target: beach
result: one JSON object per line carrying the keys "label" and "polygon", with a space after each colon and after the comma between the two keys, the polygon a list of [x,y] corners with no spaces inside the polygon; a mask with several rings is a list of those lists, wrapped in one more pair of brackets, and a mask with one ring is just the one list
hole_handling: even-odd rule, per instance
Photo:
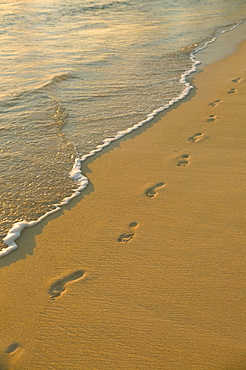
{"label": "beach", "polygon": [[205,67],[191,79],[195,87],[187,97],[150,123],[119,140],[82,164],[82,172],[89,178],[89,185],[81,195],[34,227],[26,228],[17,242],[19,249],[0,259],[1,299],[1,312],[0,369],[38,369],[185,369],[242,370],[246,368],[245,297],[245,143],[246,45],[244,41],[234,54]]}

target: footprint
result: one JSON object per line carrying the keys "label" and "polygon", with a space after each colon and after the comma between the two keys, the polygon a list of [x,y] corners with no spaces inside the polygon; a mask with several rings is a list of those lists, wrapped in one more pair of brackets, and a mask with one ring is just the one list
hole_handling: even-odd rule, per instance
{"label": "footprint", "polygon": [[[13,342],[1,353],[0,354],[0,370],[5,370],[12,369],[12,368],[11,364],[12,360],[16,361],[21,353],[21,351],[19,352],[18,348],[20,347],[18,342]],[[17,356],[16,358],[16,353],[18,353]]]}
{"label": "footprint", "polygon": [[214,115],[210,115],[208,119],[207,118],[207,122],[215,122],[216,118],[216,116]]}
{"label": "footprint", "polygon": [[189,158],[191,157],[187,154],[185,154],[181,156],[179,162],[178,160],[177,166],[186,166],[189,162]]}
{"label": "footprint", "polygon": [[74,272],[61,279],[58,280],[51,285],[49,290],[48,293],[50,296],[50,298],[57,298],[59,297],[65,292],[67,284],[77,280],[80,280],[85,274],[86,273],[82,270],[78,270]]}
{"label": "footprint", "polygon": [[216,100],[213,102],[209,103],[209,107],[210,106],[214,107],[215,106],[222,101],[220,100]]}
{"label": "footprint", "polygon": [[188,141],[192,142],[196,142],[200,140],[202,138],[203,134],[204,133],[197,133],[188,139],[190,140]]}
{"label": "footprint", "polygon": [[129,226],[130,232],[125,233],[120,235],[118,239],[119,244],[120,243],[124,243],[128,242],[133,238],[135,234],[134,233],[135,229],[138,227],[138,223],[137,222],[133,222],[129,224]]}
{"label": "footprint", "polygon": [[235,78],[237,79],[233,79],[232,82],[237,83],[241,81],[241,78]]}
{"label": "footprint", "polygon": [[152,198],[156,196],[157,192],[156,193],[156,189],[158,189],[164,186],[166,184],[163,182],[161,182],[152,187],[148,189],[147,189],[145,193],[148,198]]}
{"label": "footprint", "polygon": [[231,88],[228,92],[228,94],[236,93],[236,89],[235,88]]}
{"label": "footprint", "polygon": [[16,342],[15,342],[11,344],[5,349],[7,350],[3,351],[8,354],[10,354],[16,351],[19,346],[20,345]]}

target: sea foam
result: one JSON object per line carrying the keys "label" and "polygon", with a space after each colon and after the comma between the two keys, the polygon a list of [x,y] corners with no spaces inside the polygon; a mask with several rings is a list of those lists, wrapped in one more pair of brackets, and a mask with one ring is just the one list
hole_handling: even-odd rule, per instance
{"label": "sea foam", "polygon": [[49,215],[54,213],[60,210],[61,206],[68,204],[70,200],[78,196],[87,186],[89,181],[87,177],[82,174],[82,163],[87,159],[111,144],[113,142],[136,130],[151,120],[159,113],[164,111],[187,96],[194,86],[187,81],[187,77],[191,74],[197,71],[197,65],[201,64],[200,60],[196,60],[196,54],[207,47],[207,46],[215,41],[217,37],[225,33],[234,29],[244,22],[240,21],[232,25],[231,27],[224,30],[215,35],[212,39],[206,42],[200,47],[194,50],[190,55],[190,59],[192,63],[192,67],[181,75],[180,81],[185,87],[181,94],[173,98],[165,105],[151,112],[145,119],[129,128],[118,132],[115,136],[104,139],[102,144],[99,145],[89,153],[81,157],[77,156],[72,169],[69,175],[77,184],[77,188],[70,197],[65,198],[58,204],[54,204],[54,208],[37,219],[29,222],[24,220],[14,223],[7,235],[3,240],[7,247],[0,249],[0,256],[1,258],[17,248],[16,239],[20,237],[22,230],[27,227],[32,227],[40,222]]}

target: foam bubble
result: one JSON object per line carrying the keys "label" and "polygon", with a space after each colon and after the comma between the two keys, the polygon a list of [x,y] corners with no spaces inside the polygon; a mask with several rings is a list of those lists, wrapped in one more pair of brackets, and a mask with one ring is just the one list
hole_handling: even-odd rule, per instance
{"label": "foam bubble", "polygon": [[[77,156],[72,169],[70,172],[69,176],[77,182],[77,188],[70,197],[64,198],[61,203],[54,205],[54,209],[48,212],[35,221],[27,222],[26,220],[15,223],[9,231],[7,235],[3,240],[7,246],[7,247],[0,250],[0,257],[7,255],[18,247],[15,241],[20,236],[22,231],[24,228],[33,226],[40,222],[49,215],[59,210],[62,205],[68,204],[70,200],[78,196],[81,192],[88,184],[88,178],[82,174],[81,165],[83,161],[99,152],[113,142],[136,130],[151,120],[159,113],[167,109],[187,96],[193,87],[187,80],[187,77],[191,74],[197,71],[197,67],[201,62],[197,60],[195,55],[217,39],[217,37],[227,32],[232,30],[244,22],[240,21],[229,28],[220,32],[202,46],[194,50],[190,55],[190,59],[192,62],[192,67],[180,76],[180,82],[186,86],[180,95],[171,99],[169,103],[155,110],[148,115],[146,119],[125,130],[119,132],[113,137],[104,139],[102,144],[98,146],[89,153],[81,157]],[[62,76],[57,76],[60,78],[64,78],[63,74]]]}

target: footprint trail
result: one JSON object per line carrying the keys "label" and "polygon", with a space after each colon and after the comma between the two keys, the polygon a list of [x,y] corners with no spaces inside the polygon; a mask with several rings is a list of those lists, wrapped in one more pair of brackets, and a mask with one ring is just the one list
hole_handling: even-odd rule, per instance
{"label": "footprint trail", "polygon": [[133,238],[135,234],[135,230],[138,226],[138,223],[137,222],[133,222],[129,224],[129,226],[130,232],[128,232],[124,233],[119,236],[118,241],[120,243],[124,243],[128,242]]}
{"label": "footprint trail", "polygon": [[67,284],[71,283],[71,282],[79,280],[83,278],[85,274],[86,273],[82,270],[78,270],[76,271],[71,273],[63,278],[56,281],[51,285],[49,290],[48,293],[51,299],[52,298],[57,298],[61,296],[66,290],[67,288]]}

